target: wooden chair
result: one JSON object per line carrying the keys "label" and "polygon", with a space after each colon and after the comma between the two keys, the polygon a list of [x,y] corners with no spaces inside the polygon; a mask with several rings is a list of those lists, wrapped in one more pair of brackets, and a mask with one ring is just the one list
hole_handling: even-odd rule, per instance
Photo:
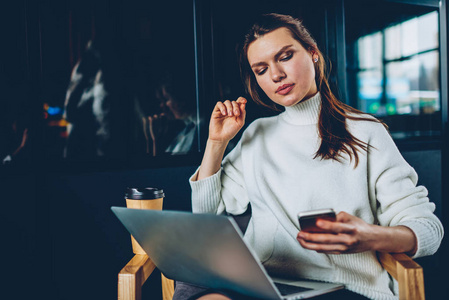
{"label": "wooden chair", "polygon": [[[399,300],[425,300],[423,268],[405,254],[401,253],[396,254],[384,253],[379,253],[378,256],[383,266],[393,278],[397,280],[399,284]],[[118,300],[141,300],[141,287],[150,275],[155,269],[155,265],[147,255],[136,254],[120,272],[118,282]],[[168,279],[161,274],[162,286],[162,296],[163,300],[171,300],[174,293],[174,284],[172,280]]]}
{"label": "wooden chair", "polygon": [[[425,300],[423,268],[407,255],[402,253],[378,253],[378,258],[382,265],[392,277],[398,281],[399,289],[399,300]],[[118,300],[141,300],[141,288],[155,268],[154,264],[146,254],[136,254],[120,272],[118,282]],[[163,300],[171,300],[174,293],[174,282],[161,274],[162,286],[162,296]],[[251,216],[250,208],[247,212],[239,216],[233,216],[243,233],[244,232]]]}

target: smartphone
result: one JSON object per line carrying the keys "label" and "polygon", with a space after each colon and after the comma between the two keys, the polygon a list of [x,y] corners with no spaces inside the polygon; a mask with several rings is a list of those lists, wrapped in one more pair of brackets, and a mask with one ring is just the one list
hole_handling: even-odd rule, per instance
{"label": "smartphone", "polygon": [[306,211],[298,213],[298,217],[300,229],[307,232],[326,232],[318,227],[317,228],[316,223],[319,219],[331,221],[336,221],[336,215],[334,209],[320,209],[316,210]]}

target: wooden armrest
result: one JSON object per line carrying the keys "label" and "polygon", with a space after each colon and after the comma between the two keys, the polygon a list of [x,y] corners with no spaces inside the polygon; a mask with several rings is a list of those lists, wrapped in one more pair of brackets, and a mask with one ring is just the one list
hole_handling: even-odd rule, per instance
{"label": "wooden armrest", "polygon": [[399,299],[409,299],[418,300],[425,299],[424,286],[424,276],[422,267],[407,255],[403,253],[378,253],[379,259],[382,265],[392,277],[398,281],[399,289]]}
{"label": "wooden armrest", "polygon": [[[140,300],[142,296],[141,291],[142,286],[154,270],[156,266],[150,258],[145,254],[136,254],[120,272],[118,276],[118,300]],[[161,273],[162,292],[163,300],[172,300],[174,293],[174,281],[167,278]]]}
{"label": "wooden armrest", "polygon": [[172,300],[174,293],[174,280],[173,280],[166,278],[161,272],[161,276],[162,290],[163,300]]}
{"label": "wooden armrest", "polygon": [[136,254],[120,272],[118,276],[118,300],[141,300],[141,287],[147,279],[151,274],[155,268],[155,265],[152,261],[147,255],[141,254]]}

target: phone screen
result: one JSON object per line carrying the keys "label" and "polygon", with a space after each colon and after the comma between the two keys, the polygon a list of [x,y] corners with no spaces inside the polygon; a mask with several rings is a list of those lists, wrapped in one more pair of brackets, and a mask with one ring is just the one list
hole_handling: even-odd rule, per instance
{"label": "phone screen", "polygon": [[316,222],[321,219],[321,220],[336,221],[336,216],[335,212],[331,209],[327,210],[322,210],[314,212],[315,211],[301,213],[297,215],[299,220],[300,230],[302,230],[308,232],[326,232],[316,226]]}

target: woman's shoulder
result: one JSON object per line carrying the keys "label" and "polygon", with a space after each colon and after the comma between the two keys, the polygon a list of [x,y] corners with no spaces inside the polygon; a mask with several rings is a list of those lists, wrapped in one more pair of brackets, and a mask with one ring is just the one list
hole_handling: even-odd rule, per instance
{"label": "woman's shoulder", "polygon": [[383,122],[374,116],[369,114],[363,113],[350,113],[346,119],[347,126],[350,131],[355,133],[356,132],[368,134],[373,134],[379,132],[388,132],[387,127]]}
{"label": "woman's shoulder", "polygon": [[380,120],[373,116],[368,114],[356,114],[351,117],[346,119],[347,127],[349,131],[354,137],[375,147],[388,145],[394,143],[388,129],[388,126]]}

